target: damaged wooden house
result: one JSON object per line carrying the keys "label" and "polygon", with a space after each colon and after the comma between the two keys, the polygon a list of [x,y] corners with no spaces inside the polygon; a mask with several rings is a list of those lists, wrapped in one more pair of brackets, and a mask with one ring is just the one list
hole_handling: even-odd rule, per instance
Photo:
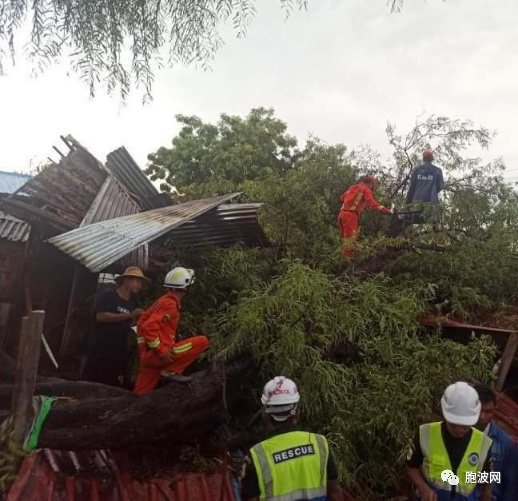
{"label": "damaged wooden house", "polygon": [[[267,241],[257,222],[258,204],[236,204],[237,193],[178,204],[174,204],[168,195],[161,194],[144,174],[126,149],[122,147],[109,154],[104,165],[75,139],[70,136],[61,138],[67,150],[55,148],[61,157],[59,162],[53,162],[34,177],[5,174],[0,177],[3,192],[0,202],[0,253],[2,257],[0,273],[0,348],[12,353],[22,317],[27,310],[41,309],[45,311],[44,335],[59,367],[59,376],[74,379],[79,376],[81,344],[91,324],[91,305],[99,284],[100,273],[119,273],[130,263],[148,271],[154,256],[168,256],[163,246],[167,242],[189,246],[242,244],[249,245],[262,245]],[[42,355],[40,369],[42,373],[56,373],[56,368],[51,356]]]}

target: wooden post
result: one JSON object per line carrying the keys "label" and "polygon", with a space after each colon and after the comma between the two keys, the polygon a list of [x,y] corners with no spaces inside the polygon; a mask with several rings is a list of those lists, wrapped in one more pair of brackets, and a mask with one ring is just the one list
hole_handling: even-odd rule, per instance
{"label": "wooden post", "polygon": [[75,265],[73,277],[67,310],[66,315],[65,323],[61,345],[60,350],[60,355],[62,356],[66,355],[66,350],[67,346],[70,336],[69,332],[70,328],[70,323],[71,317],[76,299],[77,293],[77,285],[80,269],[80,265]]}
{"label": "wooden post", "polygon": [[518,332],[514,332],[509,335],[502,357],[498,374],[498,377],[495,389],[498,391],[502,391],[503,387],[517,350],[518,344]]}
{"label": "wooden post", "polygon": [[41,346],[40,339],[43,328],[45,313],[44,311],[33,311],[27,316],[23,318],[18,350],[18,355],[16,366],[15,382],[13,392],[12,406],[11,410],[14,422],[14,439],[17,444],[22,445],[26,431],[32,417],[32,400],[36,382]]}

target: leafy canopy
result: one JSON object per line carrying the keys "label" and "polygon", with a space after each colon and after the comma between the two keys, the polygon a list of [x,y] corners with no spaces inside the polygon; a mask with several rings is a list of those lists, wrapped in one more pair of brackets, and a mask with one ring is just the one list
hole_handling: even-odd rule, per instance
{"label": "leafy canopy", "polygon": [[[70,59],[72,67],[89,86],[92,96],[99,82],[105,81],[109,92],[118,87],[124,98],[131,88],[131,75],[135,78],[137,85],[145,86],[146,98],[150,97],[154,76],[153,69],[164,63],[170,65],[179,62],[184,64],[197,63],[204,65],[210,61],[223,42],[218,31],[221,24],[230,21],[240,37],[244,35],[256,12],[255,2],[250,0],[77,0],[72,2],[63,0],[0,0],[0,74],[3,70],[2,62],[9,51],[14,58],[15,37],[19,35],[27,15],[31,18],[31,37],[27,53],[38,71],[64,58]],[[307,0],[279,0],[287,15],[295,8],[304,8]]]}
{"label": "leafy canopy", "polygon": [[[92,97],[99,83],[104,83],[109,93],[118,87],[123,99],[129,93],[133,76],[137,85],[145,89],[144,99],[150,99],[154,77],[154,70],[163,65],[171,66],[176,63],[208,65],[223,42],[218,30],[223,23],[230,22],[239,36],[244,36],[256,13],[256,2],[252,0],[37,0],[30,2],[23,0],[0,0],[0,75],[3,74],[5,58],[9,53],[14,61],[16,40],[24,29],[26,18],[30,19],[30,41],[24,50],[37,73],[63,59],[69,60],[71,67],[89,87]],[[296,8],[307,8],[308,0],[278,0],[287,16]],[[398,2],[388,2],[393,11],[399,10]]]}
{"label": "leafy canopy", "polygon": [[[208,124],[196,117],[178,117],[183,127],[170,146],[150,155],[150,172],[182,200],[242,190],[243,200],[264,202],[259,218],[273,245],[267,249],[234,248],[192,252],[173,249],[169,266],[180,263],[197,269],[197,280],[187,300],[181,327],[184,333],[208,332],[212,345],[211,357],[222,358],[251,354],[258,374],[253,387],[246,390],[240,412],[248,413],[245,423],[258,410],[260,390],[265,381],[279,373],[295,379],[301,388],[303,417],[308,428],[325,433],[332,443],[342,480],[364,499],[387,499],[395,490],[410,441],[419,424],[430,418],[434,403],[446,385],[462,377],[490,381],[497,351],[489,338],[480,335],[461,344],[419,326],[419,317],[428,314],[476,317],[516,298],[515,278],[518,274],[516,253],[518,197],[502,177],[504,166],[500,160],[486,164],[470,156],[475,146],[489,147],[493,134],[466,121],[433,116],[418,120],[412,130],[401,135],[392,124],[387,127],[388,140],[395,152],[386,163],[369,146],[350,151],[342,144],[331,145],[312,137],[302,146],[289,134],[287,125],[275,117],[274,111],[258,108],[244,118],[222,115],[217,124]],[[365,210],[359,249],[351,263],[342,261],[336,216],[340,206],[340,194],[361,175],[372,171],[381,179],[378,199],[402,209],[409,171],[419,163],[423,148],[433,148],[447,180],[443,203],[445,252],[434,251],[432,230],[425,225],[397,238],[388,238],[389,218]]]}

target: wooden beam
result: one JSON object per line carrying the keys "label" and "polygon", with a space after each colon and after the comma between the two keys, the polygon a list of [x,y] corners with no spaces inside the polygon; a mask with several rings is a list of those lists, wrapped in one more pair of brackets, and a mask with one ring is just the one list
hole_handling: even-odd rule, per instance
{"label": "wooden beam", "polygon": [[497,391],[502,391],[505,382],[513,361],[515,355],[518,347],[518,332],[514,332],[509,335],[502,357],[498,374],[497,382],[495,387]]}
{"label": "wooden beam", "polygon": [[26,215],[28,214],[43,219],[59,230],[68,231],[75,228],[74,224],[65,220],[57,215],[26,203],[19,201],[11,197],[3,200],[3,204],[7,205],[7,209],[14,210],[14,215],[16,215],[25,221],[27,220]]}
{"label": "wooden beam", "polygon": [[77,286],[78,278],[80,271],[80,265],[76,264],[74,271],[67,310],[65,324],[60,350],[60,355],[62,356],[66,355],[66,350],[70,336],[70,323],[71,317],[76,299],[77,293]]}
{"label": "wooden beam", "polygon": [[23,318],[16,365],[16,370],[11,411],[13,416],[14,428],[14,441],[21,446],[23,443],[26,431],[32,418],[32,400],[35,388],[40,355],[40,338],[43,328],[45,313],[44,311],[33,311],[27,316]]}

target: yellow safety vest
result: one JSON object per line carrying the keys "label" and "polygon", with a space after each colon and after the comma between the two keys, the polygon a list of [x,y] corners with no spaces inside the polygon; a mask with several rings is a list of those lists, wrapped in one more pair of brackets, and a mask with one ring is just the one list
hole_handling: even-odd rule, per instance
{"label": "yellow safety vest", "polygon": [[251,449],[251,456],[257,473],[260,491],[260,499],[270,501],[327,501],[327,466],[329,455],[329,449],[327,441],[324,436],[302,431],[293,431],[272,437],[258,444]]}
{"label": "yellow safety vest", "polygon": [[[442,435],[441,422],[427,424],[421,425],[420,430],[420,445],[424,458],[422,468],[423,475],[430,485],[441,491],[452,492],[453,486],[442,480],[441,473],[445,470],[452,470],[448,453]],[[483,433],[473,428],[471,438],[460,464],[456,473],[459,478],[459,484],[454,488],[459,495],[467,498],[473,493],[476,487],[476,483],[467,483],[467,473],[473,473],[478,474],[482,469],[487,458],[488,452],[491,446],[492,440]]]}

